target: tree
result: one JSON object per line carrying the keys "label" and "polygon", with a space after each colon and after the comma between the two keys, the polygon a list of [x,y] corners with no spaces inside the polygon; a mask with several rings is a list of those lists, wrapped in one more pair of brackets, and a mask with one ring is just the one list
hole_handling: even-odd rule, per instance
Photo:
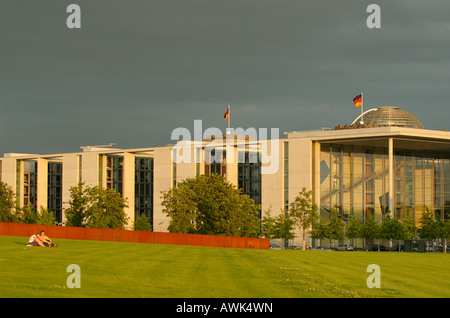
{"label": "tree", "polygon": [[17,207],[16,210],[18,211],[17,216],[17,222],[21,223],[30,224],[51,225],[55,225],[56,221],[54,216],[52,212],[45,208],[41,206],[39,211],[35,211],[30,203],[25,205],[21,208]]}
{"label": "tree", "polygon": [[351,215],[350,220],[346,229],[345,236],[350,239],[362,238],[361,237],[361,227],[362,227],[361,223],[357,217],[356,216],[352,216]]}
{"label": "tree", "polygon": [[314,221],[316,222],[313,222],[311,232],[310,234],[313,239],[324,239],[328,238],[327,233],[327,221],[319,217],[319,218]]}
{"label": "tree", "polygon": [[[265,212],[265,215],[261,221],[261,235],[266,238],[273,239],[282,239],[283,243],[286,239],[287,240],[295,238],[294,229],[294,225],[295,221],[291,218],[282,210],[278,216],[274,217],[270,216],[271,208]],[[284,243],[282,246],[284,247]]]}
{"label": "tree", "polygon": [[41,207],[39,212],[37,214],[36,224],[45,225],[55,225],[56,223],[56,221],[53,213],[47,209],[42,207]]}
{"label": "tree", "polygon": [[327,237],[330,239],[335,241],[340,240],[344,238],[344,224],[338,213],[334,210],[331,215],[331,217],[327,225],[326,229]]}
{"label": "tree", "polygon": [[124,229],[129,219],[123,210],[128,207],[126,202],[119,193],[111,189],[104,189],[98,186],[86,188],[90,204],[85,213],[86,226],[93,228],[118,229]]}
{"label": "tree", "polygon": [[89,199],[85,190],[83,190],[84,183],[80,183],[76,186],[69,188],[70,194],[70,200],[67,202],[69,206],[65,211],[66,222],[66,226],[79,227],[83,227],[86,225],[84,224],[85,212],[88,207],[88,203]]}
{"label": "tree", "polygon": [[0,222],[17,222],[16,207],[15,197],[13,189],[5,183],[0,181]]}
{"label": "tree", "polygon": [[444,253],[447,253],[447,242],[450,238],[450,221],[446,221],[444,224],[443,229],[443,236],[442,234],[444,241]]}
{"label": "tree", "polygon": [[416,236],[417,228],[414,223],[414,221],[411,215],[411,213],[408,213],[404,218],[400,219],[401,224],[402,222],[403,228],[403,238],[401,239],[405,240],[414,238]]}
{"label": "tree", "polygon": [[162,192],[162,198],[163,212],[167,214],[171,220],[168,228],[170,232],[200,234],[255,237],[259,234],[260,228],[259,212],[260,206],[255,204],[253,200],[247,195],[242,194],[242,190],[238,189],[235,185],[225,180],[223,176],[216,174],[210,175],[203,175],[192,178],[188,178],[177,184],[177,186]]}
{"label": "tree", "polygon": [[38,215],[37,214],[33,209],[31,204],[26,204],[28,205],[25,205],[21,208],[17,207],[18,215],[17,221],[20,223],[31,224],[37,224],[38,219]]}
{"label": "tree", "polygon": [[277,238],[281,238],[283,241],[295,238],[294,229],[295,222],[292,218],[287,215],[282,211],[275,219],[275,235]]}
{"label": "tree", "polygon": [[311,232],[312,226],[318,217],[317,212],[317,205],[312,202],[312,192],[310,189],[308,192],[304,186],[298,195],[293,202],[290,203],[289,214],[293,219],[295,223],[299,228],[302,234],[303,251],[306,247],[306,235]]}
{"label": "tree", "polygon": [[380,238],[381,238],[388,241],[405,239],[405,231],[402,223],[401,223],[397,220],[392,218],[388,213],[381,224],[380,233]]}
{"label": "tree", "polygon": [[129,219],[124,210],[127,206],[126,200],[118,193],[111,189],[104,189],[98,186],[90,187],[88,186],[83,190],[84,184],[80,183],[78,186],[70,188],[71,198],[68,203],[69,207],[65,210],[66,220],[66,225],[69,226],[117,229],[124,229]]}
{"label": "tree", "polygon": [[149,222],[149,218],[144,214],[139,215],[141,216],[136,217],[135,222],[134,220],[134,225],[133,229],[136,231],[151,231],[152,229],[152,227],[150,223]]}
{"label": "tree", "polygon": [[437,239],[442,237],[443,231],[443,222],[439,220],[435,220],[432,212],[426,207],[425,211],[420,219],[421,226],[419,227],[417,232],[420,238],[425,239],[429,242],[431,240]]}
{"label": "tree", "polygon": [[264,215],[261,221],[261,235],[266,238],[270,239],[274,239],[277,238],[278,234],[276,230],[276,222],[275,217],[271,217],[271,210],[270,208],[266,211],[265,211]]}
{"label": "tree", "polygon": [[163,212],[167,214],[170,218],[169,231],[175,233],[183,233],[192,234],[197,233],[196,223],[198,214],[195,200],[196,194],[189,186],[182,182],[177,184],[177,186],[169,190],[162,192],[162,196],[163,200],[162,204],[164,207]]}
{"label": "tree", "polygon": [[366,217],[365,221],[361,226],[361,238],[367,239],[369,247],[368,245],[369,250],[372,250],[373,243],[373,239],[377,238],[379,237],[380,229],[380,225],[375,221],[375,217],[370,212]]}

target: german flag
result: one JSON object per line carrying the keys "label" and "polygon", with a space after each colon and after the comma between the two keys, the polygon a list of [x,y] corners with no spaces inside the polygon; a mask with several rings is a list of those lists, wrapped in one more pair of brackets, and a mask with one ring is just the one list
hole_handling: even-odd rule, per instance
{"label": "german flag", "polygon": [[224,121],[226,121],[228,119],[229,115],[229,107],[224,115]]}
{"label": "german flag", "polygon": [[362,94],[361,94],[357,95],[357,96],[353,98],[354,106],[355,107],[363,106],[362,105]]}

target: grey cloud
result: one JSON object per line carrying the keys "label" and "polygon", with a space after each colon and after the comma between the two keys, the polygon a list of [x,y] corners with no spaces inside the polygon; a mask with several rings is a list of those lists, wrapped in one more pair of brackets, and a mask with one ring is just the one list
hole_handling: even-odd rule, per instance
{"label": "grey cloud", "polygon": [[82,9],[82,29],[69,31],[65,26],[67,1],[0,1],[0,152],[51,152],[76,151],[80,145],[116,142],[119,147],[163,145],[170,142],[170,132],[177,127],[192,127],[194,119],[202,119],[205,126],[224,126],[223,115],[227,104],[232,104],[232,123],[242,127],[279,127],[281,131],[333,127],[338,124],[350,122],[359,114],[350,101],[360,90],[364,90],[368,108],[394,103],[419,118],[427,128],[442,129],[448,116],[449,48],[449,7],[445,1],[433,1],[433,5],[420,1],[379,1],[382,11],[382,29],[370,30],[365,26],[367,1],[268,1],[264,0],[110,1],[76,1]]}

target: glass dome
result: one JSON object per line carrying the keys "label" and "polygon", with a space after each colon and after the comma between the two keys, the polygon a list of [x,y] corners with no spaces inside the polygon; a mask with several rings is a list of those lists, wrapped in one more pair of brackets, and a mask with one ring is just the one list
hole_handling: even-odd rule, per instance
{"label": "glass dome", "polygon": [[364,126],[392,126],[401,127],[418,128],[423,129],[424,127],[420,121],[408,112],[402,110],[398,107],[392,106],[384,106],[368,110],[358,117],[353,121],[352,125],[358,125],[361,121],[361,117],[364,123]]}

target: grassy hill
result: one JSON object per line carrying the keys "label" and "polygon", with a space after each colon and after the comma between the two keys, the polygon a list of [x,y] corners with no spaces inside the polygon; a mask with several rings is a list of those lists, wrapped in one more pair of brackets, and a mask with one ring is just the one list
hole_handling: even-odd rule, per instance
{"label": "grassy hill", "polygon": [[[127,243],[69,240],[57,240],[58,248],[26,247],[27,238],[0,236],[0,297],[42,297],[75,298],[79,297],[122,298],[267,298],[353,297],[368,298],[450,297],[450,254],[424,254],[389,252],[329,252],[286,250],[261,250]],[[369,289],[365,283],[369,275],[366,271],[369,264],[378,264],[381,270],[381,289]],[[68,288],[66,282],[70,274],[66,268],[71,264],[79,264],[81,272],[81,288]]]}

